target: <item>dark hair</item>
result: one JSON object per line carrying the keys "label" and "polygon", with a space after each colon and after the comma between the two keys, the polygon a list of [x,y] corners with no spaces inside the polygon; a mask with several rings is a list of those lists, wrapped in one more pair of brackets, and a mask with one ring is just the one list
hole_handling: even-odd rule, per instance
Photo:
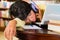
{"label": "dark hair", "polygon": [[16,17],[22,19],[20,20],[25,20],[29,13],[30,13],[31,9],[32,9],[30,4],[24,1],[16,1],[16,2],[12,4],[9,10],[10,15],[13,15],[16,19]]}

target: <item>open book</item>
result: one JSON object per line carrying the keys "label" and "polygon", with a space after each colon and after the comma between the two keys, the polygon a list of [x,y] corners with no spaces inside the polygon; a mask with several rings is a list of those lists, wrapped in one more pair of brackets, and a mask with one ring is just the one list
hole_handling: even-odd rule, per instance
{"label": "open book", "polygon": [[60,34],[60,21],[56,20],[49,20],[48,27],[48,29],[52,31],[59,32]]}

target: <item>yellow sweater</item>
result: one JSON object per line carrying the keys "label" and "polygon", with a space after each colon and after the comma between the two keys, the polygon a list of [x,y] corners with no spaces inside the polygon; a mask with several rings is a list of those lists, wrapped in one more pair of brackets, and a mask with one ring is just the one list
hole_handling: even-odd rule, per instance
{"label": "yellow sweater", "polygon": [[17,18],[13,19],[17,21],[16,28],[17,26],[17,30],[22,30],[23,32],[23,26],[25,25],[25,21],[20,20],[22,19]]}

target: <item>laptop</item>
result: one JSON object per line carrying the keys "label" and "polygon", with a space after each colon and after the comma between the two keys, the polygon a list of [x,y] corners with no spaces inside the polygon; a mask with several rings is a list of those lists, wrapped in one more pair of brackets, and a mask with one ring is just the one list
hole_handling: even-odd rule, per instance
{"label": "laptop", "polygon": [[60,4],[47,4],[46,7],[44,14],[42,19],[41,24],[44,24],[45,21],[54,20],[60,20],[59,16],[60,18]]}
{"label": "laptop", "polygon": [[[56,23],[60,23],[60,22],[56,22],[59,21],[60,21],[60,4],[47,4],[46,7],[44,14],[42,19],[41,24],[45,24],[46,21],[54,20],[52,22]],[[52,25],[48,25],[48,30],[51,30],[56,32],[60,32],[60,26]]]}

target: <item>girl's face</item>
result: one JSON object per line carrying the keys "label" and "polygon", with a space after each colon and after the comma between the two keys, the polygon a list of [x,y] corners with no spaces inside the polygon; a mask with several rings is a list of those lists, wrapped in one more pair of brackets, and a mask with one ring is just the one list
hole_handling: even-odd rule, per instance
{"label": "girl's face", "polygon": [[36,17],[35,13],[31,10],[31,11],[28,15],[26,21],[27,23],[34,22],[36,21]]}

